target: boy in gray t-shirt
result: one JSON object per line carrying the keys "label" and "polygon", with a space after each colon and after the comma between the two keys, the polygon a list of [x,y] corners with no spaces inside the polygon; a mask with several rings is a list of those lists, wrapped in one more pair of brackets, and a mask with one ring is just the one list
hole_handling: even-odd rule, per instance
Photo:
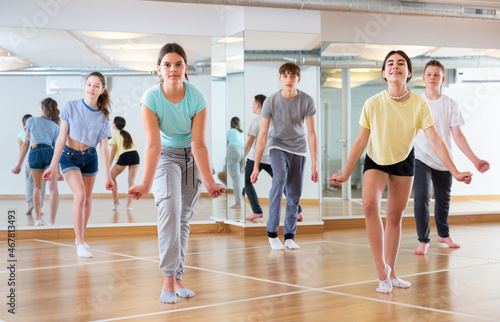
{"label": "boy in gray t-shirt", "polygon": [[[302,190],[303,175],[307,150],[306,135],[303,124],[305,119],[307,126],[307,139],[310,149],[312,165],[311,181],[318,182],[317,161],[317,144],[315,128],[315,116],[316,111],[312,97],[296,88],[300,80],[300,69],[298,65],[291,63],[286,63],[280,67],[279,72],[280,76],[279,81],[284,89],[270,95],[265,101],[262,110],[261,128],[259,133],[255,155],[254,169],[251,178],[252,183],[256,183],[259,172],[259,165],[267,140],[268,133],[270,142],[269,147],[270,160],[273,173],[272,187],[269,194],[269,218],[267,224],[267,232],[272,249],[296,249],[301,248],[293,241],[296,231],[297,211]],[[285,246],[278,238],[278,230],[280,221],[282,196],[285,186],[287,192],[284,231]],[[270,124],[272,124],[272,130],[269,132]]]}

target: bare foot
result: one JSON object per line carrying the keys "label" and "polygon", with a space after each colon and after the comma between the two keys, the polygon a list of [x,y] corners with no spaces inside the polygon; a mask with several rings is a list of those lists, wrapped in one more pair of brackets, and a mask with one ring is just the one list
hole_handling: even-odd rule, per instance
{"label": "bare foot", "polygon": [[303,216],[302,212],[299,212],[297,216],[297,220],[298,222],[302,222],[303,218]]}
{"label": "bare foot", "polygon": [[254,220],[260,218],[264,217],[263,216],[263,214],[252,213],[250,216],[246,217],[246,220]]}
{"label": "bare foot", "polygon": [[455,244],[452,240],[451,237],[445,237],[447,238],[439,237],[438,235],[437,241],[441,243],[445,243],[451,248],[460,248],[460,246],[459,244]]}
{"label": "bare foot", "polygon": [[415,251],[414,252],[415,255],[425,255],[427,252],[428,247],[429,249],[429,244],[427,243],[419,243],[419,245]]}

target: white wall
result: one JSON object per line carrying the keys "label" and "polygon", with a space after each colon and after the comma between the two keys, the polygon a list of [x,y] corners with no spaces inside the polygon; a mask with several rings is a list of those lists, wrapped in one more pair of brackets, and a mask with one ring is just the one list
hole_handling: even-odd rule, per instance
{"label": "white wall", "polygon": [[465,124],[461,128],[473,152],[480,158],[486,160],[490,163],[491,168],[483,174],[479,173],[467,157],[453,144],[453,151],[454,161],[457,167],[461,171],[469,171],[473,173],[472,183],[467,185],[456,182],[453,183],[452,191],[452,195],[500,195],[500,187],[497,179],[500,174],[499,164],[500,156],[500,149],[497,148],[497,140],[500,136],[500,129],[498,125],[498,120],[500,120],[500,111],[499,107],[500,97],[500,84],[496,83],[460,83],[450,85],[450,87],[444,89],[444,93],[459,102],[465,120]]}
{"label": "white wall", "polygon": [[[2,108],[2,116],[0,120],[0,127],[5,136],[4,140],[0,141],[0,150],[10,152],[1,154],[0,161],[0,167],[5,170],[0,173],[0,182],[9,183],[0,185],[0,194],[25,194],[23,175],[15,175],[10,172],[17,162],[19,149],[17,144],[16,135],[22,127],[22,115],[29,113],[35,116],[40,116],[40,102],[47,97],[51,97],[57,101],[60,109],[64,106],[65,102],[69,100],[80,99],[82,95],[80,90],[61,91],[57,94],[47,95],[45,89],[45,76],[0,76],[0,86],[2,93],[0,100]],[[146,140],[140,116],[140,100],[145,90],[156,83],[157,78],[150,76],[114,76],[112,80],[110,95],[113,102],[111,120],[116,116],[123,116],[127,121],[126,130],[130,132],[143,162]],[[211,99],[211,76],[206,75],[190,76],[190,82],[201,89],[210,103]],[[94,193],[105,193],[101,160],[99,156],[99,167],[100,171],[97,176]],[[127,185],[127,176],[124,172],[118,179],[119,192],[125,192]],[[206,136],[207,146],[211,152],[211,121],[207,120]],[[66,183],[59,183],[60,193],[65,194],[71,194],[70,190]],[[135,182],[141,182],[143,166],[141,166]]]}

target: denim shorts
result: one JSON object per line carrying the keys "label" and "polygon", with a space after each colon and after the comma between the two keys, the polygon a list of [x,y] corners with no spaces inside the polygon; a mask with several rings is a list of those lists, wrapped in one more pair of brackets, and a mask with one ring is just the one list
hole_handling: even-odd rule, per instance
{"label": "denim shorts", "polygon": [[93,147],[83,151],[78,151],[68,147],[69,146],[65,146],[60,159],[60,164],[62,173],[65,173],[71,170],[77,170],[81,172],[82,176],[91,177],[97,175],[98,171],[98,159],[96,149]]}
{"label": "denim shorts", "polygon": [[36,147],[32,147],[29,152],[28,161],[30,169],[35,170],[43,170],[47,168],[50,164],[53,156],[54,150],[51,145],[43,144],[36,144]]}
{"label": "denim shorts", "polygon": [[415,166],[414,147],[411,151],[406,159],[398,163],[390,165],[379,165],[376,163],[366,154],[364,165],[363,173],[368,170],[375,169],[386,173],[390,175],[401,176],[414,176],[415,170]]}

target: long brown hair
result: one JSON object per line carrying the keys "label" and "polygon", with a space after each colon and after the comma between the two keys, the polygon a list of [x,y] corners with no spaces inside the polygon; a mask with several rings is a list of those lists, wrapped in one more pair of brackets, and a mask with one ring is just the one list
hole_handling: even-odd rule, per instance
{"label": "long brown hair", "polygon": [[231,128],[233,128],[237,130],[241,133],[243,132],[240,128],[240,119],[237,117],[233,117],[230,122]]}
{"label": "long brown hair", "polygon": [[[166,54],[171,53],[171,52],[176,53],[182,57],[184,61],[185,64],[187,64],[187,56],[183,48],[183,47],[176,43],[166,43],[160,50],[158,54],[157,65],[158,66],[160,66],[163,58]],[[185,78],[188,82],[189,81],[186,69]],[[163,78],[160,74],[160,79],[158,83],[163,82]]]}
{"label": "long brown hair", "polygon": [[111,104],[112,104],[108,90],[106,88],[105,77],[99,72],[95,71],[95,72],[90,73],[86,78],[87,81],[89,77],[94,76],[99,78],[101,82],[104,89],[103,93],[99,96],[97,101],[98,109],[104,114],[105,118],[105,119],[109,119],[109,115],[111,114]]}
{"label": "long brown hair", "polygon": [[122,117],[118,116],[114,118],[114,123],[116,127],[120,132],[124,140],[124,141],[123,145],[125,149],[131,149],[133,145],[133,141],[131,136],[127,131],[123,130],[126,124],[126,120]]}
{"label": "long brown hair", "polygon": [[44,109],[44,114],[50,119],[58,124],[60,124],[60,120],[59,115],[60,111],[59,111],[57,102],[51,98],[49,97],[45,99],[41,102],[41,103]]}

